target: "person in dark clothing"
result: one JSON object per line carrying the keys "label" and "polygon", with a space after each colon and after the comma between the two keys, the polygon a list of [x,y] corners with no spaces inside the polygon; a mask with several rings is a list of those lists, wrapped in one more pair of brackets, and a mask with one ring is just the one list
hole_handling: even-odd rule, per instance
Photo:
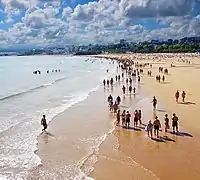
{"label": "person in dark clothing", "polygon": [[104,87],[106,84],[106,80],[104,78],[103,83]]}
{"label": "person in dark clothing", "polygon": [[155,97],[154,95],[153,99],[152,103],[153,101],[153,108],[156,109],[157,101],[157,99]]}
{"label": "person in dark clothing", "polygon": [[116,99],[116,100],[118,104],[119,105],[121,101],[121,99],[119,95]]}
{"label": "person in dark clothing", "polygon": [[124,95],[126,90],[126,89],[127,88],[123,85],[122,89],[123,93]]}
{"label": "person in dark clothing", "polygon": [[46,116],[44,114],[43,117],[41,121],[41,124],[43,127],[42,131],[46,131],[47,127]]}

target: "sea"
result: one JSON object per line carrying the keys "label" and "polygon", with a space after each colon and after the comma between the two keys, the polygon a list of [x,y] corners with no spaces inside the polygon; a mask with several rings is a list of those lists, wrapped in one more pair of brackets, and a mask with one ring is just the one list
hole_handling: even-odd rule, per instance
{"label": "sea", "polygon": [[[72,106],[86,99],[90,93],[98,90],[102,83],[103,79],[116,72],[116,66],[106,60],[89,57],[67,56],[18,56],[0,57],[0,141],[0,180],[9,179],[26,179],[27,172],[32,168],[41,164],[41,159],[35,153],[37,150],[37,138],[41,132],[41,127],[40,123],[42,115],[45,114],[48,118],[48,123],[57,115]],[[34,74],[33,71],[40,71],[42,74]],[[109,69],[109,74],[107,73],[107,69]]]}

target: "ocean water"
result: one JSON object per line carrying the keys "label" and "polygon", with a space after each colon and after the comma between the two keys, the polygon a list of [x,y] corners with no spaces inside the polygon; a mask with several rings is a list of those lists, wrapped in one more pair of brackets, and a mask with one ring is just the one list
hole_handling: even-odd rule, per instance
{"label": "ocean water", "polygon": [[[0,179],[25,179],[28,170],[33,167],[38,166],[41,162],[40,158],[33,152],[37,150],[37,138],[41,131],[40,121],[43,114],[47,115],[49,121],[55,116],[75,104],[86,99],[90,93],[97,90],[105,77],[108,77],[107,69],[110,69],[110,74],[116,71],[116,67],[101,59],[82,57],[52,56],[40,56],[18,57],[0,57],[0,82],[1,86],[0,91],[0,140],[1,144],[0,149]],[[40,70],[41,74],[39,75],[33,74],[33,70]],[[60,70],[60,72],[52,72],[53,68],[55,70]],[[51,73],[46,73],[48,69]]]}

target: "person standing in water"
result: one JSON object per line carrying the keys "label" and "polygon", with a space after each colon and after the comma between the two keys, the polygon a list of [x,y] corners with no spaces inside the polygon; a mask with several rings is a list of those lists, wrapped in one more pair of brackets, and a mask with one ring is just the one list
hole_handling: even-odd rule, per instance
{"label": "person standing in water", "polygon": [[120,75],[118,75],[118,81],[120,81]]}
{"label": "person standing in water", "polygon": [[113,81],[114,81],[112,77],[110,81],[111,86],[113,86]]}
{"label": "person standing in water", "polygon": [[185,102],[185,100],[186,94],[184,90],[182,93],[182,101]]}
{"label": "person standing in water", "polygon": [[154,95],[153,99],[152,103],[153,101],[153,108],[156,109],[157,103],[157,99],[155,97]]}
{"label": "person standing in water", "polygon": [[154,122],[153,121],[154,130],[154,134],[158,139],[159,135],[159,128],[161,128],[161,125],[159,120],[157,116],[156,115]]}
{"label": "person standing in water", "polygon": [[127,88],[123,85],[122,89],[123,93],[124,95],[126,90],[126,89]]}
{"label": "person standing in water", "polygon": [[131,95],[132,90],[132,86],[129,86],[129,91]]}
{"label": "person standing in water", "polygon": [[117,74],[115,77],[117,83],[118,78]]}
{"label": "person standing in water", "polygon": [[177,89],[177,92],[175,94],[175,98],[177,103],[178,103],[179,95],[179,91]]}
{"label": "person standing in water", "polygon": [[107,82],[108,87],[110,82],[108,79]]}
{"label": "person standing in water", "polygon": [[103,83],[104,87],[106,84],[106,80],[104,78]]}
{"label": "person standing in water", "polygon": [[136,92],[136,88],[134,86],[133,91],[134,95]]}
{"label": "person standing in water", "polygon": [[178,120],[179,120],[175,113],[173,113],[172,122],[173,133],[175,133],[175,128],[176,130],[177,134],[179,132],[178,129]]}
{"label": "person standing in water", "polygon": [[43,127],[42,131],[46,131],[47,127],[46,116],[44,114],[41,120],[41,124]]}

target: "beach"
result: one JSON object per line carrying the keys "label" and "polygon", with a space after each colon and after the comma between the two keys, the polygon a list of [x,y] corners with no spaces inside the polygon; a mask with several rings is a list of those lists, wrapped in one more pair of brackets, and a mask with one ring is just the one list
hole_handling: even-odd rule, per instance
{"label": "beach", "polygon": [[[62,74],[54,75],[50,75],[51,79],[47,79],[48,75],[43,75],[42,84],[49,84],[36,91],[27,92],[25,96],[20,95],[11,100],[16,104],[20,102],[22,97],[25,104],[35,97],[44,97],[36,104],[31,104],[27,107],[35,107],[34,111],[27,111],[27,114],[38,112],[30,122],[26,118],[26,131],[22,131],[18,126],[13,126],[10,131],[2,131],[2,143],[5,136],[8,141],[10,137],[17,142],[9,149],[10,157],[15,149],[21,150],[21,154],[17,153],[21,158],[17,158],[15,166],[6,166],[2,164],[7,162],[2,153],[1,157],[2,163],[1,174],[5,175],[10,179],[56,179],[76,180],[85,179],[89,180],[94,179],[98,180],[127,179],[165,179],[200,179],[199,163],[200,159],[199,140],[200,136],[198,122],[199,108],[200,100],[198,93],[200,89],[199,84],[200,64],[198,55],[190,54],[111,54],[88,57],[78,57],[78,59],[59,57],[54,57],[52,60],[53,66],[55,62],[63,62],[56,67],[61,69]],[[126,76],[119,81],[115,81],[115,75],[121,74],[122,70],[117,67],[117,60],[122,62],[125,60],[142,64],[148,63],[153,65],[140,68],[145,72],[140,74],[141,82],[134,79],[132,84],[136,89],[136,93],[130,95],[129,93],[123,94],[122,87],[124,85],[128,88],[125,81]],[[122,101],[120,105],[120,111],[129,110],[132,116],[129,130],[115,124],[116,115],[109,111],[107,98],[110,94],[116,99],[117,95],[121,97]],[[148,138],[145,128],[149,120],[153,120],[157,115],[161,123],[160,137]],[[172,113],[176,113],[179,118],[179,134],[172,134],[172,126],[168,132],[164,132],[164,114],[169,114],[171,127],[171,121]],[[137,127],[133,127],[133,114],[136,109],[142,109],[142,125]],[[165,76],[165,82],[159,82],[155,80],[156,75],[164,75],[158,72],[159,67],[168,68],[169,74]],[[48,126],[47,132],[41,133],[40,119],[43,113],[47,114]],[[186,92],[186,99],[183,103],[180,97],[180,103],[176,103],[174,96],[177,90]],[[103,86],[102,79],[109,79],[114,77],[114,82],[113,86]],[[157,97],[158,103],[156,110],[153,110],[152,103],[153,96]],[[6,101],[2,99],[3,105],[10,102],[10,96]],[[1,150],[5,154],[6,145],[6,142]],[[152,70],[152,76],[147,75],[148,70]],[[31,78],[37,78],[41,76],[31,76]],[[23,137],[24,133],[27,137],[24,141]],[[28,149],[22,143],[27,143]],[[14,134],[17,130],[21,133]],[[22,156],[25,151],[27,156]],[[138,69],[134,65],[133,69]],[[46,64],[43,62],[43,68]],[[65,70],[64,67],[70,67]],[[70,79],[68,76],[70,70]],[[33,63],[34,59],[29,62]]]}
{"label": "beach", "polygon": [[[200,154],[198,141],[200,137],[198,123],[198,111],[199,107],[198,88],[197,84],[199,80],[195,78],[200,73],[198,67],[200,67],[198,63],[199,57],[191,57],[191,55],[158,55],[150,54],[152,55],[104,55],[103,58],[110,59],[118,59],[122,57],[129,59],[137,58],[135,61],[142,63],[152,63],[152,77],[147,76],[147,72],[150,68],[143,68],[144,72],[141,76],[141,83],[135,82],[136,91],[136,95],[123,95],[121,89],[122,85],[126,83],[123,80],[119,83],[114,83],[113,88],[101,86],[97,91],[92,93],[86,100],[73,106],[54,118],[49,125],[49,131],[53,137],[46,135],[38,136],[38,147],[39,149],[37,153],[42,160],[42,165],[30,171],[29,179],[94,179],[100,180],[113,179],[143,179],[200,179],[200,171],[198,167]],[[113,114],[109,112],[107,105],[107,98],[110,93],[115,99],[119,94],[122,98],[121,110],[125,109],[130,111],[132,115],[136,109],[142,109],[142,119],[144,126],[137,128],[133,128],[133,120],[131,123],[131,129],[126,129],[113,124],[116,118]],[[86,137],[88,133],[94,137],[98,143],[94,142],[94,146],[84,160],[80,158],[86,153],[85,145],[87,143],[85,140],[83,148],[72,145],[76,142],[70,142],[70,137],[79,134]],[[160,132],[160,138],[149,139],[144,129],[148,121],[153,119],[157,115],[161,122],[163,132]],[[164,117],[165,113],[169,114],[170,118],[175,111],[179,118],[180,134],[173,134],[171,128],[167,134],[163,131],[164,127]],[[155,76],[159,74],[157,68],[161,66],[169,69],[169,75],[166,75],[166,79],[165,83],[160,83],[155,80]],[[174,96],[176,90],[185,90],[187,94],[185,103],[176,103]],[[75,173],[75,178],[69,172],[69,159],[73,159],[79,163]],[[151,102],[154,95],[158,100],[158,108],[154,113]],[[186,58],[193,63],[189,65],[184,62],[178,62],[179,57]],[[70,123],[66,123],[65,119],[71,119]],[[102,129],[108,133],[101,134]],[[170,68],[172,61],[175,67]],[[85,117],[83,121],[79,120]],[[157,60],[156,57],[160,56]]]}
{"label": "beach", "polygon": [[[137,135],[138,132],[129,132],[117,127],[114,134],[110,138],[113,142],[117,141],[118,145],[116,150],[105,142],[102,146],[99,156],[99,160],[92,175],[96,179],[121,179],[125,177],[129,179],[200,179],[200,172],[198,167],[200,151],[199,150],[199,132],[198,119],[199,103],[200,101],[198,96],[199,86],[197,85],[200,80],[195,77],[198,77],[200,72],[199,69],[199,56],[183,55],[179,55],[172,55],[172,58],[167,58],[161,57],[156,60],[145,60],[151,57],[158,57],[161,55],[139,55],[144,57],[144,60],[140,60],[140,62],[149,62],[153,64],[152,73],[153,71],[153,77],[149,77],[146,75],[142,75],[142,83],[148,92],[150,97],[156,96],[159,102],[164,105],[165,109],[160,108],[164,113],[168,113],[171,117],[174,112],[179,116],[180,122],[179,122],[182,134],[178,136],[170,133],[161,133],[163,138],[158,141],[153,141],[143,137],[145,132]],[[155,75],[158,75],[158,68],[160,66],[169,68],[169,74],[166,78],[166,83],[159,83],[155,81]],[[175,99],[174,97],[176,90],[184,90],[188,93],[186,103],[175,103]],[[178,62],[179,57],[184,60],[188,60],[193,63],[189,65],[184,62]],[[162,127],[164,124],[163,122],[164,116],[158,116],[162,122]],[[176,67],[170,68],[172,61],[175,66]],[[127,54],[127,58],[131,58],[131,56]],[[126,57],[126,55],[121,55],[120,57]],[[147,176],[143,177],[145,171]],[[144,169],[142,174],[140,169]],[[157,112],[159,112],[159,104],[158,108]]]}

